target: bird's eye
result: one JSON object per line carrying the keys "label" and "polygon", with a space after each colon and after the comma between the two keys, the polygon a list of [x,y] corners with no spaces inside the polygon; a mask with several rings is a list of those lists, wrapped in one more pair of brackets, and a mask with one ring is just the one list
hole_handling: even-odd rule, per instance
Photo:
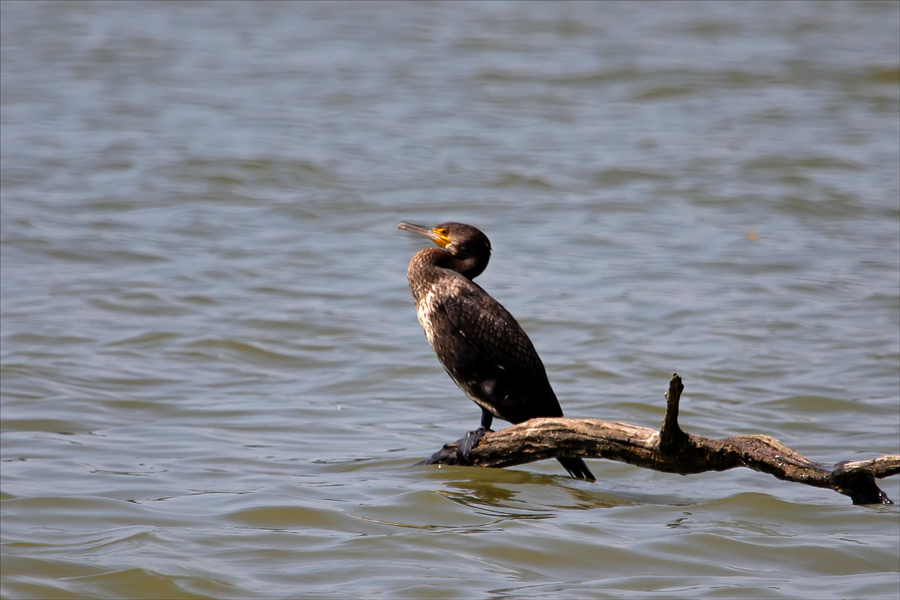
{"label": "bird's eye", "polygon": [[436,233],[442,236],[446,236],[447,234],[447,229],[445,229],[441,228],[443,229],[438,229],[437,228]]}

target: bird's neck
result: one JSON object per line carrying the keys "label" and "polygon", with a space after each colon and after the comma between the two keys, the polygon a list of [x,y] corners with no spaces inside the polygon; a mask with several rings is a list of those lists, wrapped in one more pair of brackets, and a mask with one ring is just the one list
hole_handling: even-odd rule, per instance
{"label": "bird's neck", "polygon": [[485,269],[488,262],[485,258],[477,256],[472,256],[462,259],[453,256],[445,250],[437,248],[421,249],[413,260],[426,268],[443,269],[453,271],[471,280],[481,274]]}
{"label": "bird's neck", "polygon": [[437,248],[427,248],[419,251],[410,262],[407,276],[409,284],[417,303],[423,299],[434,286],[445,280],[454,273],[470,280],[482,273],[486,266],[487,261],[479,261],[475,258],[457,259],[444,250]]}

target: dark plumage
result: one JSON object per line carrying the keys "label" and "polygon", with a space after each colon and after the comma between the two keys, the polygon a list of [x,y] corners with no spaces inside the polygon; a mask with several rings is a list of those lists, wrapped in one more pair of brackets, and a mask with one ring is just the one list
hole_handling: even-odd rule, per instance
{"label": "dark plumage", "polygon": [[[409,263],[408,282],[417,307],[418,318],[435,353],[453,380],[482,410],[481,428],[467,435],[460,443],[460,453],[465,459],[483,433],[489,430],[494,416],[515,424],[537,417],[562,417],[563,413],[548,380],[544,366],[528,336],[510,313],[472,280],[483,272],[489,261],[491,250],[489,239],[479,230],[467,224],[448,222],[429,228],[401,222],[397,228],[425,236],[440,247],[419,250]],[[594,480],[593,476],[581,459],[558,459],[573,477]]]}

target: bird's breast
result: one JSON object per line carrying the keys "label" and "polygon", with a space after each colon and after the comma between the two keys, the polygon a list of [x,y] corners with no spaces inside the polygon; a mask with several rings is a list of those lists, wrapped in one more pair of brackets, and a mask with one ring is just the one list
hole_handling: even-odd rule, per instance
{"label": "bird's breast", "polygon": [[434,290],[429,290],[417,303],[417,317],[424,331],[429,344],[433,347],[435,346],[435,315],[439,308],[439,301],[437,295]]}

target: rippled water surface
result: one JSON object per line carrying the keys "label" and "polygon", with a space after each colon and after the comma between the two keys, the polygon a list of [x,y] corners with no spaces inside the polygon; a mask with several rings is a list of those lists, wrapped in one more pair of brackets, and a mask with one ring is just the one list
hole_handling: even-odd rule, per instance
{"label": "rippled water surface", "polygon": [[[2,150],[2,594],[4,598],[440,598],[529,597],[888,598],[900,596],[900,510],[852,505],[844,496],[744,470],[683,477],[591,460],[597,483],[570,480],[553,460],[505,470],[410,466],[478,423],[479,412],[443,373],[420,330],[405,279],[406,263],[424,241],[394,230],[397,222],[469,221],[491,236],[495,257],[480,283],[515,314],[536,343],[566,414],[658,426],[670,373],[685,379],[682,424],[699,435],[764,432],[824,464],[900,452],[900,5],[895,2],[650,3],[79,3],[1,2]],[[900,500],[900,477],[880,482],[887,495]]]}

